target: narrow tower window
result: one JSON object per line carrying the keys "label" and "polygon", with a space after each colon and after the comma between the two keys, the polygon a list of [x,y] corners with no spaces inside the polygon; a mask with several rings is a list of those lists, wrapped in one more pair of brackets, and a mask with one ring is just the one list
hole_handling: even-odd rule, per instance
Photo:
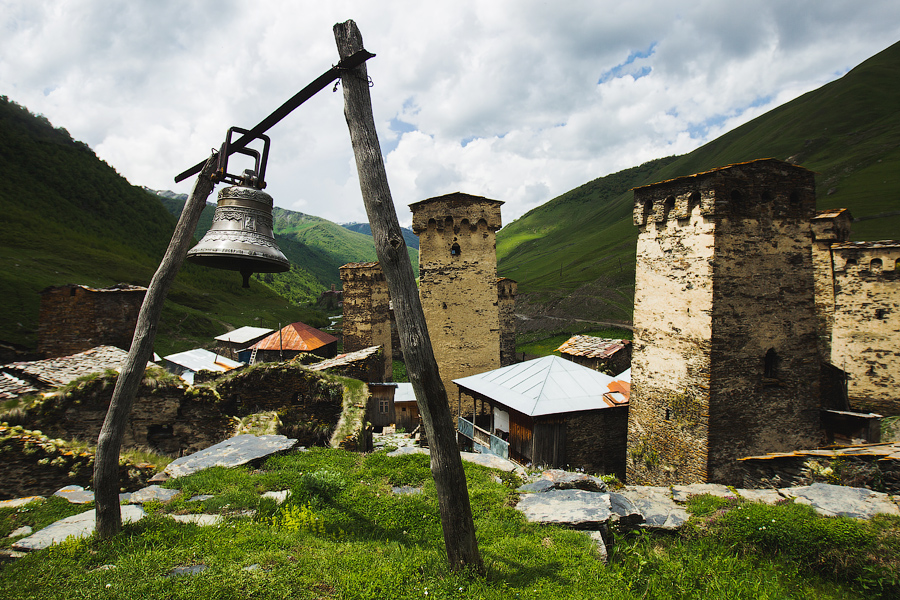
{"label": "narrow tower window", "polygon": [[451,247],[450,252],[451,256],[458,256],[461,254],[461,250],[459,245],[458,243],[454,243]]}
{"label": "narrow tower window", "polygon": [[764,365],[764,371],[763,378],[776,379],[778,375],[778,368],[779,358],[774,348],[770,348],[765,354]]}

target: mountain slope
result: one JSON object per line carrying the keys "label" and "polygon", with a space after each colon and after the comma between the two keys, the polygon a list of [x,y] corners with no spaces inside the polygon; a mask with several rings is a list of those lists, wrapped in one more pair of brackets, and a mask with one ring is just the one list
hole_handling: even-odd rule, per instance
{"label": "mountain slope", "polygon": [[[371,236],[371,225],[367,222],[355,222],[351,223],[345,223],[341,226],[349,230]],[[418,249],[419,247],[419,240],[415,233],[409,228],[401,227],[401,232],[408,247]]]}
{"label": "mountain slope", "polygon": [[847,207],[860,222],[853,224],[853,240],[897,238],[900,226],[900,114],[900,42],[859,65],[843,77],[755,119],[686,155],[659,159],[584,184],[529,212],[498,232],[498,269],[501,275],[519,280],[520,301],[517,311],[596,320],[631,320],[637,229],[631,223],[632,200],[630,188],[756,158],[771,157],[794,162],[817,172],[818,208]]}
{"label": "mountain slope", "polygon": [[[64,129],[51,126],[50,122],[3,96],[0,100],[0,158],[7,176],[0,190],[0,210],[6,219],[7,231],[0,241],[0,340],[35,348],[40,289],[70,283],[102,287],[121,282],[147,286],[170,240],[176,222],[154,195],[128,183],[86,145],[72,139]],[[248,291],[241,288],[239,277],[186,264],[176,279],[166,302],[157,338],[157,352],[163,354],[211,343],[211,338],[233,327],[305,320],[326,324],[322,316],[293,306],[261,282]]]}

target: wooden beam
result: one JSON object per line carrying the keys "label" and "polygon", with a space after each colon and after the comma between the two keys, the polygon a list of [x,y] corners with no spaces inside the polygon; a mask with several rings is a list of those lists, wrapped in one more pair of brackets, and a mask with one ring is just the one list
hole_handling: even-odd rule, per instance
{"label": "wooden beam", "polygon": [[[409,376],[425,426],[431,452],[431,466],[437,492],[447,556],[451,569],[470,568],[477,572],[484,572],[478,549],[464,471],[456,440],[456,433],[445,389],[439,374],[407,249],[399,224],[389,187],[374,123],[366,64],[362,63],[355,68],[342,71],[341,80],[345,103],[345,113],[358,170],[360,186],[380,265],[385,275],[394,308],[400,340]],[[334,35],[341,59],[363,50],[363,39],[353,20],[334,25]]]}

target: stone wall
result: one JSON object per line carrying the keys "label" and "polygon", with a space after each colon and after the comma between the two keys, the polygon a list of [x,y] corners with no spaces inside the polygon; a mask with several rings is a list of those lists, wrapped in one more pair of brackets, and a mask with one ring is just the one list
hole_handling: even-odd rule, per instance
{"label": "stone wall", "polygon": [[[62,487],[69,485],[92,486],[94,454],[87,449],[69,447],[65,442],[48,438],[40,432],[0,424],[0,480],[3,484],[0,488],[0,501],[35,495],[49,496]],[[146,464],[137,465],[127,460],[119,460],[119,483],[121,491],[133,491],[145,486],[157,470],[154,465]]]}
{"label": "stone wall", "polygon": [[125,349],[130,347],[136,323],[146,288],[121,284],[112,288],[98,289],[72,284],[63,286],[46,288],[41,293],[38,332],[38,353],[47,358],[72,355],[97,346],[107,345]]}
{"label": "stone wall", "polygon": [[900,242],[849,242],[832,244],[831,249],[833,253],[835,302],[831,363],[849,373],[848,393],[852,410],[872,411],[886,416],[900,414],[900,315],[900,271],[897,264],[900,259]]}
{"label": "stone wall", "polygon": [[[146,377],[137,393],[125,432],[123,447],[146,448],[166,455],[179,455],[200,450],[230,437],[234,427],[233,418],[265,411],[277,411],[285,434],[293,433],[301,445],[313,445],[327,439],[341,414],[342,386],[327,377],[298,366],[279,364],[265,364],[212,378],[200,378],[205,384],[188,387],[164,375]],[[76,439],[95,444],[109,405],[116,378],[103,376],[76,384],[32,407],[24,417],[30,425],[58,438]]]}
{"label": "stone wall", "polygon": [[769,158],[731,166],[635,189],[634,222],[639,228],[634,319],[635,327],[628,448],[628,483],[666,484],[704,482],[729,482],[740,475],[735,459],[752,454],[813,446],[819,441],[819,367],[814,306],[814,281],[808,224],[815,210],[814,177],[811,171]]}
{"label": "stone wall", "polygon": [[349,263],[340,268],[343,291],[343,352],[352,352],[373,346],[382,346],[382,368],[375,381],[392,381],[392,340],[389,293],[385,277],[377,261],[366,263]]}
{"label": "stone wall", "polygon": [[420,241],[420,296],[430,337],[442,380],[447,391],[455,388],[451,380],[499,368],[500,364],[500,320],[498,306],[495,233],[501,226],[500,207],[503,202],[461,193],[455,193],[412,204],[413,220],[412,226]]}
{"label": "stone wall", "polygon": [[586,472],[594,474],[613,474],[623,482],[626,476],[626,439],[628,423],[628,406],[622,406],[599,410],[576,413],[567,419],[566,436],[566,456],[567,468],[583,468]]}

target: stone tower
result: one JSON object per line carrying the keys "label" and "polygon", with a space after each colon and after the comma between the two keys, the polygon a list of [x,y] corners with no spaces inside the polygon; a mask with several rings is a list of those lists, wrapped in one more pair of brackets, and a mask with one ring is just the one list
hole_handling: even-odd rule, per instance
{"label": "stone tower", "polygon": [[456,405],[456,389],[451,380],[498,368],[500,364],[500,317],[498,307],[498,286],[495,235],[501,224],[500,207],[503,202],[457,192],[421,201],[410,205],[413,215],[412,229],[419,236],[420,297],[439,371],[452,406]]}
{"label": "stone tower", "polygon": [[374,346],[382,346],[383,367],[381,381],[392,381],[392,344],[388,285],[378,262],[365,263],[349,263],[339,268],[343,291],[343,352],[351,352]]}
{"label": "stone tower", "polygon": [[815,289],[819,352],[823,361],[831,363],[831,346],[834,317],[835,292],[834,269],[831,246],[849,240],[851,228],[851,216],[849,210],[841,208],[819,212],[811,221],[811,226],[813,238],[812,255],[815,274]]}
{"label": "stone tower", "polygon": [[741,483],[737,458],[769,452],[816,446],[819,439],[819,362],[809,221],[815,214],[814,174],[810,170],[773,159],[764,158],[634,189],[634,222],[638,227],[632,378],[628,431],[627,482],[659,485],[699,482]]}
{"label": "stone tower", "polygon": [[517,294],[517,282],[508,278],[500,278],[497,282],[497,287],[500,333],[500,366],[507,366],[515,363],[515,340],[516,336],[515,319],[515,301]]}

